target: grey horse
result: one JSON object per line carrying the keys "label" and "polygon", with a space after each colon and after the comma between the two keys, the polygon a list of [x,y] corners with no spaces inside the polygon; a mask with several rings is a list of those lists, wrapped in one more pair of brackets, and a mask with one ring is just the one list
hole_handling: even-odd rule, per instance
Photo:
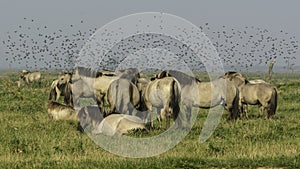
{"label": "grey horse", "polygon": [[113,113],[117,112],[123,114],[124,114],[128,111],[131,116],[134,109],[139,107],[140,101],[140,94],[137,87],[133,83],[126,79],[120,78],[113,81],[112,82],[109,87],[107,93],[107,100],[110,105],[110,109],[111,113]]}
{"label": "grey horse", "polygon": [[[239,73],[235,72],[227,72],[225,75],[228,79],[234,83],[239,89],[241,93],[240,102],[240,108],[242,109],[243,104],[258,105],[260,106],[259,111],[259,116],[262,116],[265,108],[267,109],[267,118],[271,118],[276,112],[277,106],[277,91],[276,87],[270,84],[266,83],[249,83],[249,81]],[[244,113],[246,113],[246,117],[248,117],[247,112]]]}
{"label": "grey horse", "polygon": [[[152,78],[145,88],[142,92],[142,95],[143,101],[147,110],[150,111],[150,118],[153,113],[153,107],[157,107],[158,120],[160,129],[162,126],[162,121],[161,123],[162,118],[166,117],[167,121],[166,124],[166,128],[169,128],[170,124],[170,119],[172,116],[174,120],[177,127],[182,127],[182,123],[180,118],[179,116],[180,110],[179,103],[180,105],[181,93],[181,87],[179,83],[175,78],[171,77],[167,77],[159,79],[157,78]],[[151,126],[153,129],[153,122],[151,118]]]}
{"label": "grey horse", "polygon": [[229,120],[233,120],[237,119],[239,112],[239,91],[237,87],[230,81],[222,77],[221,77],[210,82],[202,82],[198,79],[194,77],[188,75],[182,72],[174,70],[170,70],[166,71],[162,71],[161,73],[157,74],[157,78],[169,77],[170,76],[176,78],[179,82],[182,88],[181,93],[182,102],[185,110],[188,124],[190,124],[190,122],[192,107],[196,107],[208,109],[216,106],[220,105],[224,106],[227,111],[229,111]]}
{"label": "grey horse", "polygon": [[20,78],[27,84],[36,83],[36,81],[39,85],[40,86],[41,86],[41,82],[42,78],[41,72],[32,72],[24,70],[23,70],[20,75]]}

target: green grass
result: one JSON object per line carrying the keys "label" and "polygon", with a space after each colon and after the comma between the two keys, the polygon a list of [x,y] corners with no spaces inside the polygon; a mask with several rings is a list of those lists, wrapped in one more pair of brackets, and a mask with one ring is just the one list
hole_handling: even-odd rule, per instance
{"label": "green grass", "polygon": [[[300,164],[300,79],[300,74],[274,74],[273,82],[277,87],[279,95],[279,101],[278,110],[273,120],[266,120],[257,118],[258,112],[258,106],[249,106],[250,116],[249,120],[244,119],[231,123],[226,121],[227,113],[225,112],[221,121],[213,135],[203,145],[198,142],[200,132],[207,114],[208,110],[200,110],[197,117],[197,121],[188,135],[176,146],[167,152],[157,156],[141,159],[135,159],[120,157],[104,150],[98,146],[84,133],[79,133],[76,129],[77,123],[73,121],[50,121],[44,106],[48,98],[49,87],[55,76],[49,72],[43,81],[41,88],[37,86],[18,88],[14,82],[17,78],[15,72],[7,73],[15,75],[10,78],[4,77],[0,77],[0,122],[1,126],[0,131],[0,168],[121,168],[247,168],[270,167],[299,168]],[[159,130],[155,130],[144,136],[152,136],[163,131]],[[250,77],[264,77],[257,74],[251,74]],[[139,137],[139,135],[131,134],[135,137]]]}

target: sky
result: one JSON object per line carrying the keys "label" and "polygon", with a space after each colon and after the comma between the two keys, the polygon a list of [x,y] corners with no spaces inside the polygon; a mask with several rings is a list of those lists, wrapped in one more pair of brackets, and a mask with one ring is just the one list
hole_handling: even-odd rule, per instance
{"label": "sky", "polygon": [[[85,1],[79,0],[15,0],[0,0],[0,37],[1,41],[7,39],[7,32],[14,30],[20,25],[29,24],[23,18],[33,19],[35,25],[46,25],[49,32],[61,29],[67,30],[71,28],[67,26],[74,24],[76,28],[80,29],[99,28],[117,18],[127,15],[140,12],[160,12],[169,13],[183,18],[198,26],[208,22],[210,27],[218,29],[223,25],[232,28],[241,29],[247,26],[252,26],[267,29],[275,34],[281,30],[288,33],[291,36],[295,36],[296,40],[300,41],[300,24],[299,20],[300,12],[299,8],[300,1],[294,0],[281,1],[277,0],[251,0],[246,1],[236,0],[228,0],[224,1],[210,0],[205,1],[197,0],[182,1],[176,0],[153,0],[149,1],[137,0],[112,0],[108,1],[92,0]],[[5,60],[6,54],[5,55],[6,48],[1,42],[0,49],[0,69],[15,68],[19,68],[23,65],[13,64],[9,65]],[[300,57],[299,50],[296,54],[295,66],[300,66]],[[77,24],[81,21],[85,21],[81,24]],[[279,65],[285,63],[278,63]]]}

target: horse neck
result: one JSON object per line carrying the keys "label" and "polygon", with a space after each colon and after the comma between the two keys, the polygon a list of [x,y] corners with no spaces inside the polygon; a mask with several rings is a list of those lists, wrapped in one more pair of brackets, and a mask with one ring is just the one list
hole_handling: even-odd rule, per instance
{"label": "horse neck", "polygon": [[226,89],[226,85],[229,85],[227,84],[226,84],[226,80],[221,78],[219,78],[214,80],[213,80],[209,82],[197,82],[198,88],[199,89],[204,89],[206,88],[208,93],[208,91],[209,91],[213,93],[217,91],[219,91],[220,92],[225,90]]}
{"label": "horse neck", "polygon": [[84,76],[80,77],[81,80],[83,84],[84,84],[90,87],[91,89],[93,87],[95,80],[95,78],[91,77],[87,77]]}

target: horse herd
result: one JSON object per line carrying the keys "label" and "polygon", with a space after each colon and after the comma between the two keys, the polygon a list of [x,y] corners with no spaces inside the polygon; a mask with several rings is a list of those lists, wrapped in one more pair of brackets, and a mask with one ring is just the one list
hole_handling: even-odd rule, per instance
{"label": "horse herd", "polygon": [[[209,82],[203,82],[196,78],[179,71],[173,70],[168,70],[162,71],[156,74],[150,79],[140,73],[138,69],[132,68],[123,70],[113,71],[104,70],[100,71],[88,68],[81,67],[77,67],[71,72],[61,72],[57,79],[53,81],[49,96],[49,101],[46,106],[48,111],[49,117],[53,119],[71,119],[78,120],[80,129],[83,130],[91,124],[93,134],[103,133],[108,135],[121,134],[125,133],[132,129],[141,128],[145,129],[146,123],[150,121],[151,128],[154,128],[153,120],[157,118],[159,127],[162,128],[162,120],[166,119],[166,128],[170,128],[170,121],[172,117],[176,127],[183,128],[182,117],[185,114],[188,127],[190,127],[191,113],[193,107],[203,108],[207,109],[218,106],[223,106],[229,113],[228,120],[235,120],[244,116],[248,119],[248,105],[259,105],[259,116],[262,116],[265,109],[267,110],[267,118],[272,118],[276,111],[277,105],[277,91],[275,86],[262,80],[248,81],[240,72],[228,72],[216,79]],[[22,71],[21,77],[27,83],[34,81],[40,81],[35,72]],[[97,105],[87,106],[80,109],[80,98],[92,98],[96,101]],[[58,103],[60,96],[64,96],[64,104]]]}

